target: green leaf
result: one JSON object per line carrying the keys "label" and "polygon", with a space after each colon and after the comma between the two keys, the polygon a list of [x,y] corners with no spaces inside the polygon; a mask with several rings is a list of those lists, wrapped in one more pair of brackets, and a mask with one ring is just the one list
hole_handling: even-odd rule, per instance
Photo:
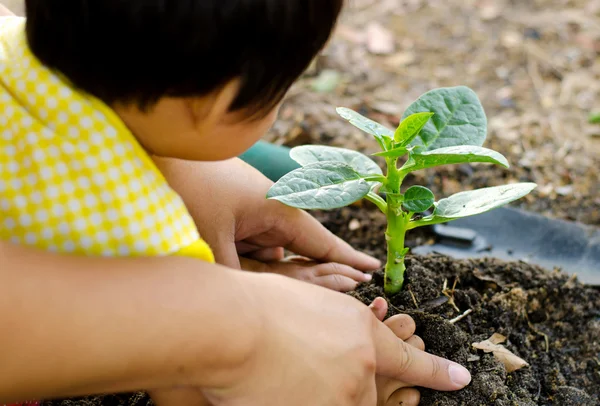
{"label": "green leaf", "polygon": [[268,192],[267,198],[278,200],[287,205],[303,209],[332,209],[346,206],[364,197],[371,189],[371,185],[367,182],[352,168],[344,163],[334,162],[318,162],[293,171],[282,177]]}
{"label": "green leaf", "polygon": [[596,113],[592,113],[589,115],[588,122],[591,124],[600,124],[600,112]]}
{"label": "green leaf", "polygon": [[435,201],[435,197],[432,191],[425,187],[419,186],[413,186],[407,189],[404,195],[403,208],[409,212],[419,213],[423,212],[427,210],[433,205]]}
{"label": "green leaf", "polygon": [[474,163],[493,163],[507,168],[510,166],[506,158],[501,154],[493,150],[476,146],[465,145],[461,146],[446,147],[424,152],[411,154],[409,159],[401,169],[403,172],[411,172],[423,169],[449,164]]}
{"label": "green leaf", "polygon": [[486,138],[487,128],[487,119],[483,108],[476,94],[470,89],[463,86],[456,87],[436,89],[424,94],[405,111],[403,119],[420,112],[431,112],[435,114],[423,128],[418,136],[411,142],[411,146],[422,146],[426,151],[450,146],[469,145],[481,146]]}
{"label": "green leaf", "polygon": [[419,113],[416,113],[409,116],[402,120],[395,133],[394,138],[397,143],[400,143],[400,146],[406,146],[410,144],[416,136],[417,137],[423,128],[434,114],[430,112],[423,112]]}
{"label": "green leaf", "polygon": [[404,147],[399,147],[392,149],[372,154],[372,155],[377,156],[392,158],[400,157],[406,155],[404,154],[408,153],[408,149]]}
{"label": "green leaf", "polygon": [[440,201],[436,204],[436,208],[433,214],[416,221],[410,223],[407,229],[411,229],[422,226],[448,222],[460,218],[481,214],[519,199],[528,194],[538,186],[534,183],[518,183],[506,185],[486,188],[470,191],[458,193]]}
{"label": "green leaf", "polygon": [[394,131],[391,130],[372,120],[367,118],[352,110],[344,107],[338,107],[336,110],[339,115],[361,130],[374,136],[377,140],[382,149],[388,149],[386,139],[393,139],[394,135]]}
{"label": "green leaf", "polygon": [[319,162],[339,162],[344,163],[352,168],[361,175],[365,176],[370,175],[383,175],[381,168],[376,163],[366,156],[358,152],[347,149],[327,146],[307,145],[293,148],[290,152],[290,157],[299,164],[303,166]]}
{"label": "green leaf", "polygon": [[528,194],[538,186],[534,183],[517,183],[512,184],[486,188],[471,191],[461,192],[439,201],[433,214],[434,216],[446,218],[460,218],[480,214],[504,205],[519,199]]}

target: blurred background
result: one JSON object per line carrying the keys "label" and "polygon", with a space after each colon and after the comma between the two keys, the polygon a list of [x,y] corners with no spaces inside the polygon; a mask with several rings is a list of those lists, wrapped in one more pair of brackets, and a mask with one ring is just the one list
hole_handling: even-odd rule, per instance
{"label": "blurred background", "polygon": [[[277,144],[291,146],[309,143],[318,143],[375,152],[378,147],[370,136],[359,131],[336,115],[335,106],[349,107],[391,127],[396,126],[404,109],[421,94],[435,87],[465,85],[474,89],[484,103],[489,121],[489,136],[485,145],[504,154],[514,166],[509,170],[483,165],[446,166],[440,169],[419,172],[406,182],[427,185],[441,198],[465,189],[503,184],[512,181],[534,181],[540,186],[533,194],[518,202],[521,207],[553,217],[600,225],[600,124],[591,122],[600,120],[600,0],[349,0],[349,4],[329,45],[290,92],[280,113],[280,119],[264,139]],[[4,4],[19,13],[23,12],[23,0],[2,0]]]}
{"label": "blurred background", "polygon": [[600,0],[351,0],[329,46],[292,90],[281,112],[279,121],[267,136],[270,141],[291,146],[309,143],[321,143],[373,152],[379,148],[369,135],[360,132],[336,115],[335,106],[350,107],[371,118],[394,127],[407,106],[421,94],[435,87],[465,85],[472,87],[482,100],[489,120],[489,135],[485,145],[504,154],[514,166],[509,170],[483,165],[449,166],[421,172],[406,182],[427,185],[439,196],[446,196],[465,189],[503,184],[512,181],[534,181],[540,186],[532,195],[518,203],[521,207],[553,217],[600,225],[600,124],[592,124],[595,115],[600,113]]}

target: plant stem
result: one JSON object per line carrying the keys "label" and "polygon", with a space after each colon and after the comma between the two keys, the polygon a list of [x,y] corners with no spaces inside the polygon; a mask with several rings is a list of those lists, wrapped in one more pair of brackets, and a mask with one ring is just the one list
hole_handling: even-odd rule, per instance
{"label": "plant stem", "polygon": [[404,245],[405,235],[405,218],[403,214],[397,215],[390,205],[387,216],[388,224],[386,233],[387,247],[387,260],[385,270],[385,279],[384,286],[386,294],[390,296],[399,292],[402,288],[404,280],[405,265],[404,263],[405,249]]}
{"label": "plant stem", "polygon": [[404,259],[406,252],[404,245],[407,224],[410,219],[402,209],[402,205],[403,197],[400,192],[400,188],[403,177],[397,167],[397,158],[387,158],[387,173],[388,181],[386,185],[387,189],[387,199],[388,209],[386,214],[388,223],[386,232],[387,250],[387,260],[385,270],[385,276],[384,287],[385,291],[388,296],[394,295],[400,291],[403,285],[405,268]]}

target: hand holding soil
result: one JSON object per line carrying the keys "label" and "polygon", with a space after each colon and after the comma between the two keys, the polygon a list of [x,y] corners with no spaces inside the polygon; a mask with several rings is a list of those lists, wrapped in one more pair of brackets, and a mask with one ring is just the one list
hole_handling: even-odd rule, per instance
{"label": "hand holding soil", "polygon": [[[400,404],[407,406],[418,406],[421,394],[409,384],[401,381],[377,375],[376,381],[377,393],[377,405],[384,406],[394,406]],[[175,406],[179,405],[196,406],[209,406],[210,404],[203,394],[200,388],[186,388],[168,390],[150,391],[151,398],[157,406]],[[423,350],[425,346],[423,340],[414,334],[416,327],[414,320],[408,315],[397,315],[387,319],[384,323],[397,337],[416,348]],[[383,298],[376,298],[369,307],[378,320],[383,321],[388,309],[388,303]]]}
{"label": "hand holding soil", "polygon": [[[397,389],[403,386],[399,381],[440,390],[457,390],[469,382],[469,373],[459,365],[423,352],[399,339],[391,328],[375,319],[371,310],[350,297],[276,275],[262,275],[260,288],[263,293],[258,300],[259,306],[269,311],[256,351],[243,368],[236,371],[236,379],[230,388],[205,391],[208,397],[214,405],[242,404],[247,405],[264,404],[264,398],[273,404],[302,405],[358,405],[371,406],[376,404],[375,373],[394,379]],[[406,337],[410,337],[414,329],[405,320],[395,327]],[[399,319],[389,319],[392,324]]]}

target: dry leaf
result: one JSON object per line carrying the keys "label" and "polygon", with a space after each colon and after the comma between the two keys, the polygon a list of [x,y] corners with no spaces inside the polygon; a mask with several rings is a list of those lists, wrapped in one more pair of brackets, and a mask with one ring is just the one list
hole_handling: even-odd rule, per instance
{"label": "dry leaf", "polygon": [[400,52],[387,58],[385,64],[392,69],[396,69],[407,66],[415,62],[417,58],[415,53],[410,51]]}
{"label": "dry leaf", "polygon": [[366,27],[366,39],[368,51],[374,54],[384,55],[393,53],[395,49],[394,37],[390,30],[387,29],[379,23],[373,22]]}
{"label": "dry leaf", "polygon": [[504,364],[506,371],[510,373],[529,365],[525,360],[517,356],[500,344],[506,341],[506,337],[495,332],[489,339],[481,342],[471,344],[474,348],[482,350],[487,353],[492,352],[496,358]]}

